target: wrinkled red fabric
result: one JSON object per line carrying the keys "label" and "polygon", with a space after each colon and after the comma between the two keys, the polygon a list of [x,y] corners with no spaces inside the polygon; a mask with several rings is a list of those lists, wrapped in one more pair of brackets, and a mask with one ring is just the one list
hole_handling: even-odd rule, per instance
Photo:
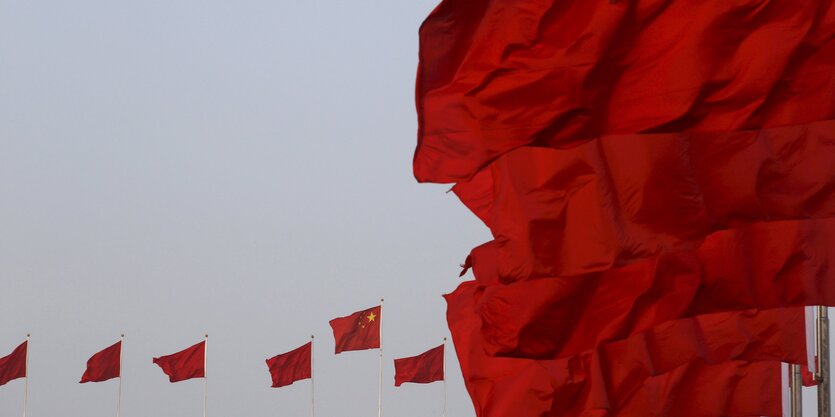
{"label": "wrinkled red fabric", "polygon": [[444,345],[440,345],[414,357],[403,358],[394,360],[395,374],[395,386],[399,386],[404,383],[428,383],[444,380]]}
{"label": "wrinkled red fabric", "polygon": [[612,134],[741,131],[802,124],[835,118],[835,3],[831,0],[737,0],[674,1],[636,0],[614,2],[534,0],[522,2],[505,0],[443,0],[421,26],[416,95],[419,130],[413,173],[420,182],[456,182],[465,180],[506,151],[525,145],[565,148],[599,136]]}
{"label": "wrinkled red fabric", "polygon": [[81,378],[80,383],[95,382],[103,382],[121,376],[121,354],[122,342],[120,341],[102,350],[92,356],[87,362],[87,366],[85,371]]}
{"label": "wrinkled red fabric", "polygon": [[169,381],[173,383],[195,378],[205,378],[205,354],[206,342],[203,341],[179,352],[161,357],[153,358],[153,363],[159,366],[165,374],[169,377]]}
{"label": "wrinkled red fabric", "polygon": [[[754,312],[713,314],[695,319],[678,320],[626,339],[601,345],[597,349],[567,358],[547,360],[488,356],[481,347],[480,317],[475,312],[483,289],[473,282],[464,282],[452,293],[445,296],[448,304],[447,316],[465,383],[479,417],[505,416],[625,416],[640,415],[677,416],[779,416],[779,393],[776,398],[749,394],[756,391],[774,393],[779,392],[779,370],[764,379],[760,362],[785,361],[801,363],[805,360],[802,308]],[[694,389],[702,390],[704,396],[681,403],[678,396]],[[718,379],[711,385],[700,384],[711,375]],[[631,414],[631,410],[644,410],[645,414]],[[728,361],[753,362],[748,364]],[[699,378],[692,377],[701,371]],[[765,385],[774,380],[775,385]]]}
{"label": "wrinkled red fabric", "polygon": [[27,377],[27,365],[26,360],[28,352],[28,341],[25,341],[11,352],[10,354],[4,357],[0,358],[0,386],[4,385],[9,382],[16,379]]}
{"label": "wrinkled red fabric", "polygon": [[312,342],[308,342],[300,347],[286,353],[278,355],[266,360],[272,381],[271,387],[276,388],[289,385],[296,381],[312,378]]}
{"label": "wrinkled red fabric", "polygon": [[[604,270],[673,249],[693,247],[710,233],[753,222],[828,217],[835,216],[835,164],[831,164],[831,155],[835,155],[835,122],[822,122],[803,127],[776,128],[757,133],[642,135],[638,137],[605,137],[571,149],[519,148],[492,163],[490,178],[479,175],[475,185],[461,183],[454,188],[457,195],[481,217],[485,218],[497,242],[499,275],[505,282],[544,276],[574,275]],[[492,203],[486,206],[483,202],[486,189],[492,190]]]}
{"label": "wrinkled red fabric", "polygon": [[620,339],[669,320],[715,312],[811,305],[835,305],[835,281],[829,279],[835,264],[835,219],[806,220],[757,223],[711,234],[698,249],[667,252],[629,265],[600,272],[568,277],[557,277],[517,282],[506,285],[496,285],[493,257],[495,242],[489,242],[474,249],[470,256],[476,278],[483,285],[488,285],[481,303],[485,349],[492,355],[527,357],[563,357],[590,349],[600,342]]}

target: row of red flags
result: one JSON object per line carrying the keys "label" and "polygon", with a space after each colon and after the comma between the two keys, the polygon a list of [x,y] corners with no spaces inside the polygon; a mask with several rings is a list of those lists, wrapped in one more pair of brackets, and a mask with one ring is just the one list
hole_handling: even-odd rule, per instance
{"label": "row of red flags", "polygon": [[806,364],[803,306],[835,305],[835,33],[835,0],[645,1],[443,0],[422,24],[417,82],[418,140],[413,173],[420,182],[452,183],[461,202],[489,227],[494,239],[472,250],[464,266],[476,276],[447,297],[449,324],[467,388],[479,417],[518,416],[780,416],[781,362]]}
{"label": "row of red flags", "polygon": [[[380,348],[381,316],[382,310],[380,305],[345,316],[330,321],[335,341],[335,353]],[[395,359],[395,386],[399,386],[403,383],[428,383],[444,380],[444,344],[413,357]],[[312,377],[312,341],[295,349],[265,360],[272,379],[272,387],[282,387]],[[153,363],[160,367],[172,383],[206,376],[206,340],[178,352],[164,356],[153,358]],[[121,376],[121,362],[122,340],[94,354],[88,361],[86,369],[79,383],[107,381]],[[27,377],[27,365],[28,341],[21,344],[8,355],[0,359],[0,387],[12,380]]]}

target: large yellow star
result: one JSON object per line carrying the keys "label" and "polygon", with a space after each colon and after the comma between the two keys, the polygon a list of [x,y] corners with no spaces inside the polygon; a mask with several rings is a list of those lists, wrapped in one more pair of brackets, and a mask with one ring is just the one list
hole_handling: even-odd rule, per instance
{"label": "large yellow star", "polygon": [[367,317],[367,318],[369,322],[373,322],[375,320],[376,316],[372,311]]}

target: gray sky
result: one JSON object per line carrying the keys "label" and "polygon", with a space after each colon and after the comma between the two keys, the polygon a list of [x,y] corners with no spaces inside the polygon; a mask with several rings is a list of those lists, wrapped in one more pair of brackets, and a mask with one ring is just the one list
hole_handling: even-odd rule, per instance
{"label": "gray sky", "polygon": [[[328,320],[374,305],[385,296],[384,416],[422,417],[440,414],[442,384],[393,386],[392,358],[414,355],[436,345],[447,335],[441,294],[456,287],[458,266],[470,248],[490,238],[486,229],[443,186],[415,184],[410,171],[416,124],[413,98],[419,24],[438,1],[249,0],[226,2],[200,0],[119,2],[101,0],[45,1],[0,0],[0,353],[7,354],[31,331],[29,416],[110,416],[115,412],[116,381],[78,385],[88,356],[114,342],[125,331],[123,417],[200,416],[203,385],[199,379],[170,385],[150,358],[185,348],[209,333],[209,416],[308,416],[309,382],[272,390],[264,359],[303,344],[316,334],[317,416],[376,416],[377,351],[334,354]],[[449,416],[473,416],[454,356],[449,354]],[[20,415],[24,383],[15,381],[0,388],[0,417]]]}

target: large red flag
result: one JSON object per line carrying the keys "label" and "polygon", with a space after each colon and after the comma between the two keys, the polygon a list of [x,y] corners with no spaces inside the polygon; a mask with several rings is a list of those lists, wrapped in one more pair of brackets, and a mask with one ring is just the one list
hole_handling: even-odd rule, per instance
{"label": "large red flag", "polygon": [[286,353],[278,355],[266,360],[267,365],[272,379],[272,387],[275,388],[289,385],[296,381],[311,378],[312,374],[312,342],[308,342],[300,347]]}
{"label": "large red flag", "polygon": [[333,331],[335,342],[335,354],[345,351],[362,350],[380,348],[380,338],[381,306],[377,306],[365,310],[354,313],[348,316],[333,319],[329,322]]}
{"label": "large red flag", "polygon": [[[490,286],[485,292],[480,311],[486,348],[492,354],[540,357],[545,356],[560,357],[591,349],[598,341],[622,338],[668,320],[702,314],[755,308],[762,309],[809,305],[835,305],[835,282],[829,279],[829,265],[835,264],[835,242],[830,242],[835,234],[835,219],[812,220],[763,223],[716,233],[708,237],[698,249],[663,253],[643,261],[597,273],[517,282],[507,285],[490,285],[496,272],[485,271],[485,267],[492,264],[490,243],[475,249],[470,256],[477,280]],[[482,282],[482,273],[488,277]]]}
{"label": "large red flag", "polygon": [[765,4],[759,0],[682,2],[626,1],[619,2],[534,0],[524,2],[444,0],[423,23],[420,32],[420,59],[416,89],[419,132],[413,167],[418,181],[451,182],[465,180],[495,158],[512,149],[528,145],[564,148],[605,134],[751,131],[772,127],[804,124],[835,118],[835,44],[831,40],[835,34],[835,6],[831,0],[774,0]]}
{"label": "large red flag", "polygon": [[413,357],[394,359],[395,373],[395,386],[399,386],[404,383],[429,383],[444,380],[444,344]]}
{"label": "large red flag", "polygon": [[601,138],[572,149],[522,148],[506,154],[491,165],[489,175],[479,174],[472,183],[461,183],[453,188],[464,203],[486,222],[499,245],[497,262],[502,279],[506,281],[548,276],[573,275],[603,270],[647,257],[667,250],[696,245],[712,232],[754,222],[835,217],[835,164],[830,164],[829,155],[835,154],[835,121],[818,123],[802,128],[776,128],[766,132],[729,134],[723,137],[703,138],[696,136],[656,135],[643,141],[620,137]]}
{"label": "large red flag", "polygon": [[121,354],[122,342],[120,341],[107,348],[93,355],[87,362],[87,367],[79,383],[94,382],[102,382],[111,379],[121,377]]}
{"label": "large red flag", "polygon": [[[778,417],[779,397],[756,395],[757,392],[775,394],[779,392],[779,375],[773,366],[761,365],[757,361],[781,361],[802,362],[805,358],[802,309],[756,313],[726,313],[715,315],[694,328],[692,320],[675,321],[642,334],[619,341],[601,344],[598,349],[567,358],[551,360],[491,357],[481,348],[480,319],[475,312],[481,291],[474,282],[466,282],[447,297],[449,322],[466,385],[479,417],[510,416],[581,416],[614,415],[626,417],[649,415],[700,417],[707,415],[740,416],[762,415]],[[680,401],[676,393],[701,392],[691,401]],[[666,410],[668,414],[653,414],[653,410]],[[717,379],[707,384],[712,374]],[[765,386],[768,381],[777,383]]]}
{"label": "large red flag", "polygon": [[188,348],[176,353],[156,358],[153,358],[153,363],[158,365],[166,375],[168,375],[171,383],[177,382],[194,378],[201,378],[205,377],[205,353],[206,341],[203,341]]}
{"label": "large red flag", "polygon": [[25,378],[27,375],[27,365],[28,341],[25,341],[11,352],[10,354],[4,357],[0,358],[0,387],[13,380],[20,378]]}

